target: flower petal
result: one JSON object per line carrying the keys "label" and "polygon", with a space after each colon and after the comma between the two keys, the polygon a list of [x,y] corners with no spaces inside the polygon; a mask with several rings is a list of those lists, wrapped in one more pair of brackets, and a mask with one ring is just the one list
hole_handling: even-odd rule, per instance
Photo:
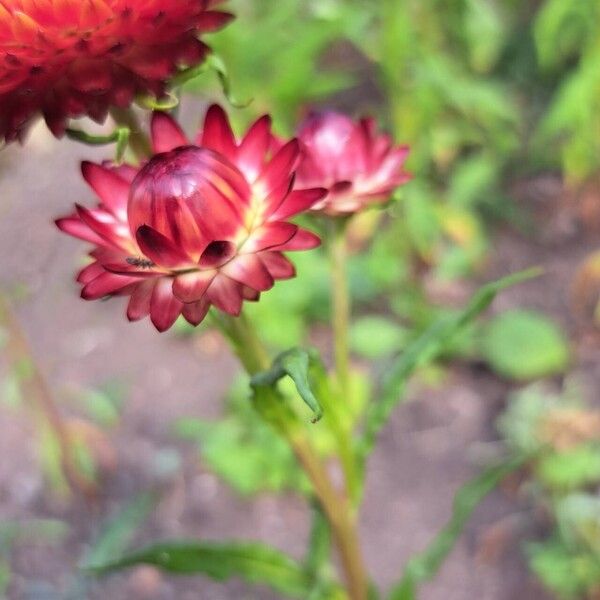
{"label": "flower petal", "polygon": [[254,231],[246,242],[241,248],[241,252],[245,254],[264,250],[284,244],[292,239],[295,235],[298,229],[296,225],[290,223],[278,221],[273,223],[267,223]]}
{"label": "flower petal", "polygon": [[321,243],[321,239],[315,234],[307,230],[300,228],[299,227],[294,236],[288,241],[275,249],[282,251],[286,251],[305,250],[312,249],[319,246]]}
{"label": "flower petal", "polygon": [[265,252],[261,252],[257,255],[263,263],[271,275],[275,280],[288,279],[294,277],[296,273],[295,267],[281,252],[266,251]]}
{"label": "flower petal", "polygon": [[203,299],[196,302],[184,304],[182,311],[184,317],[191,325],[196,326],[200,324],[205,317],[211,305],[207,299]]}
{"label": "flower petal", "polygon": [[159,232],[147,225],[143,225],[136,231],[136,238],[142,252],[157,265],[169,268],[182,266],[191,263],[190,258],[168,238]]}
{"label": "flower petal", "polygon": [[281,185],[289,179],[299,159],[299,145],[297,139],[292,139],[279,150],[263,170],[258,181],[264,185],[267,194]]}
{"label": "flower petal", "polygon": [[224,312],[238,317],[241,311],[243,298],[242,293],[242,287],[239,283],[224,275],[219,274],[212,282],[207,291],[207,298],[219,309]]}
{"label": "flower petal", "polygon": [[285,198],[279,207],[269,218],[270,221],[279,220],[283,220],[308,210],[325,197],[328,191],[323,188],[313,188],[305,190],[294,190]]}
{"label": "flower petal", "polygon": [[216,275],[216,271],[213,270],[209,271],[196,271],[179,275],[173,280],[173,293],[180,300],[185,303],[190,303],[200,300],[206,291]]}
{"label": "flower petal", "polygon": [[160,153],[167,152],[181,146],[189,145],[189,141],[176,121],[171,116],[164,112],[155,111],[152,115],[151,124],[151,135],[153,148],[155,153]]}
{"label": "flower petal", "polygon": [[235,138],[227,117],[225,112],[220,106],[213,104],[209,108],[206,114],[202,133],[196,141],[198,145],[211,149],[222,154],[228,158],[235,154],[236,150]]}
{"label": "flower petal", "polygon": [[267,152],[269,151],[271,140],[270,127],[271,129],[271,119],[268,115],[264,115],[255,122],[250,128],[240,143],[236,164],[250,181],[254,181],[258,176],[263,166]]}
{"label": "flower petal", "polygon": [[183,308],[183,303],[178,300],[173,294],[172,289],[172,282],[170,278],[161,278],[156,281],[151,297],[150,304],[150,313],[151,321],[159,332],[163,332],[169,329],[177,319]]}
{"label": "flower petal", "polygon": [[81,169],[83,176],[86,181],[93,189],[101,200],[102,204],[120,220],[125,222],[127,218],[127,207],[130,185],[127,181],[115,172],[103,166],[86,161],[81,163]]}
{"label": "flower petal", "polygon": [[131,277],[113,274],[114,273],[104,272],[97,277],[86,284],[81,291],[81,297],[86,300],[95,300],[112,294],[137,281],[137,279]]}
{"label": "flower petal", "polygon": [[256,254],[242,254],[237,257],[225,265],[220,271],[235,280],[258,291],[264,291],[270,289],[274,283],[274,279]]}
{"label": "flower petal", "polygon": [[106,240],[97,234],[85,223],[77,216],[72,216],[70,217],[60,218],[55,221],[55,223],[60,230],[72,236],[94,244],[102,245],[106,244]]}
{"label": "flower petal", "polygon": [[141,319],[150,314],[150,307],[151,299],[156,282],[153,280],[149,280],[138,284],[135,288],[130,298],[127,309],[127,317],[129,321],[136,321]]}

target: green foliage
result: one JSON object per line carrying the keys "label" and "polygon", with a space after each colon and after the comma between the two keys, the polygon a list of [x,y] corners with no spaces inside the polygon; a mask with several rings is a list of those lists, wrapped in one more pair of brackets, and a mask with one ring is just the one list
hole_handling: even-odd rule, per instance
{"label": "green foliage", "polygon": [[536,474],[542,484],[553,490],[566,491],[583,487],[600,481],[600,443],[588,445],[582,445],[568,451],[553,453],[543,456],[539,460],[536,467]]}
{"label": "green foliage", "polygon": [[314,414],[313,423],[318,421],[322,417],[323,411],[312,389],[314,385],[311,374],[320,369],[321,362],[317,351],[312,349],[307,351],[301,348],[293,348],[278,355],[273,362],[273,366],[268,370],[257,374],[252,377],[250,384],[256,394],[256,389],[264,386],[268,387],[273,386],[283,377],[288,376],[293,381],[299,395]]}
{"label": "green foliage", "polygon": [[517,380],[529,380],[562,372],[567,368],[569,356],[568,344],[559,328],[549,319],[535,312],[523,310],[511,310],[497,316],[489,322],[482,334],[482,353],[492,368],[502,376]]}
{"label": "green foliage", "polygon": [[139,495],[125,505],[116,516],[106,523],[97,539],[92,545],[83,562],[83,569],[94,569],[96,565],[101,565],[113,560],[115,556],[123,553],[140,527],[156,504],[156,499],[152,494],[144,493]]}
{"label": "green foliage", "polygon": [[350,343],[351,347],[354,352],[367,358],[374,359],[396,353],[406,344],[408,333],[406,329],[388,318],[373,315],[358,318],[353,323],[350,330]]}
{"label": "green foliage", "polygon": [[410,344],[406,348],[397,361],[389,371],[383,385],[378,401],[370,405],[366,417],[365,428],[361,442],[361,454],[364,458],[370,453],[379,432],[387,422],[393,410],[403,398],[407,382],[416,369],[423,366],[442,353],[445,347],[454,336],[459,333],[490,305],[497,294],[504,289],[538,275],[539,271],[535,269],[514,274],[484,286],[475,293],[465,308],[456,315],[444,316],[432,324],[426,331]]}
{"label": "green foliage", "polygon": [[549,107],[540,124],[536,141],[539,147],[558,146],[562,153],[562,163],[566,174],[571,180],[578,182],[593,174],[600,165],[598,158],[600,154],[600,76],[597,66],[600,59],[600,8],[597,2],[572,0],[548,0],[537,15],[534,29],[536,46],[541,67],[552,73],[556,81]]}
{"label": "green foliage", "polygon": [[181,419],[176,425],[176,431],[179,436],[198,443],[202,460],[217,474],[242,495],[249,495],[264,490],[272,491],[295,490],[306,491],[308,484],[299,469],[289,448],[273,430],[256,414],[251,405],[248,380],[241,377],[230,394],[226,416],[218,421],[209,421],[189,418]]}
{"label": "green foliage", "polygon": [[411,558],[405,568],[404,574],[400,582],[393,588],[388,596],[389,600],[417,600],[417,585],[433,578],[438,571],[446,557],[452,549],[462,532],[472,513],[487,495],[510,473],[521,466],[524,462],[524,458],[517,458],[488,468],[460,488],[455,497],[453,507],[452,516],[448,523],[423,552]]}
{"label": "green foliage", "polygon": [[236,576],[251,583],[265,585],[289,597],[304,599],[309,597],[310,589],[310,581],[303,567],[281,552],[259,543],[230,542],[226,543],[203,541],[175,541],[156,544],[128,554],[118,559],[95,565],[93,569],[98,575],[140,564],[150,564],[170,573],[185,574],[202,574],[221,582]]}

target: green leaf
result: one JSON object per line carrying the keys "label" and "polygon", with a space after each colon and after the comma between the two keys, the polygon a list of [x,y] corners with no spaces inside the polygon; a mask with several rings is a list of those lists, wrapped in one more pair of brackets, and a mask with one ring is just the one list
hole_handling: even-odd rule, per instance
{"label": "green leaf", "polygon": [[536,467],[537,476],[544,485],[555,490],[563,491],[577,488],[600,482],[600,446],[596,444],[585,444],[564,452],[550,454],[541,458]]}
{"label": "green leaf", "polygon": [[111,561],[114,556],[122,553],[156,504],[156,495],[148,493],[142,493],[129,503],[112,519],[105,526],[101,534],[89,551],[84,561],[82,569],[95,569],[97,565],[101,565]]}
{"label": "green leaf", "polygon": [[457,314],[445,316],[436,321],[420,336],[406,348],[388,374],[379,397],[379,401],[370,405],[366,418],[365,427],[359,449],[363,462],[372,449],[379,433],[386,423],[393,410],[403,398],[406,384],[409,378],[415,371],[440,355],[450,340],[468,325],[491,304],[496,295],[504,289],[540,275],[539,269],[531,269],[508,276],[484,286],[477,291],[463,310]]}
{"label": "green leaf", "polygon": [[557,326],[547,318],[532,311],[512,310],[503,313],[491,320],[483,332],[482,350],[485,358],[496,372],[505,377],[521,381],[533,379],[563,372],[567,366],[569,358],[568,345],[563,335]]}
{"label": "green leaf", "polygon": [[155,566],[167,572],[186,575],[203,574],[217,581],[223,581],[236,576],[250,583],[267,585],[276,591],[291,597],[305,599],[310,594],[310,581],[301,565],[280,551],[258,543],[195,541],[168,541],[149,546],[115,560],[95,565],[92,571],[103,574],[140,564],[147,564]]}
{"label": "green leaf", "polygon": [[366,316],[355,320],[350,329],[350,344],[353,351],[369,359],[375,359],[384,356],[396,353],[405,345],[407,338],[407,330],[391,320],[383,317],[375,316]]}
{"label": "green leaf", "polygon": [[473,479],[461,487],[455,496],[452,515],[448,523],[423,552],[411,558],[405,568],[402,579],[392,590],[388,596],[389,600],[416,600],[417,585],[433,578],[456,543],[471,515],[484,498],[510,473],[519,468],[525,461],[525,457],[520,457],[501,464],[487,468]]}
{"label": "green leaf", "polygon": [[312,391],[309,371],[312,364],[319,361],[317,351],[294,348],[282,353],[275,358],[272,368],[253,376],[250,383],[253,389],[264,386],[272,387],[284,376],[289,376],[295,384],[298,394],[314,414],[313,422],[318,421],[322,416],[322,409],[317,399]]}

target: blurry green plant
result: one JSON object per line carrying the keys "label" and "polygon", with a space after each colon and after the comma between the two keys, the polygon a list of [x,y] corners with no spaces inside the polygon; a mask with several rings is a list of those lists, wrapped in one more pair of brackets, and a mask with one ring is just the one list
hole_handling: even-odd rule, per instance
{"label": "blurry green plant", "polygon": [[600,481],[600,411],[590,408],[582,401],[577,387],[569,384],[562,393],[553,393],[537,383],[510,396],[506,410],[498,422],[499,429],[514,454],[531,456],[527,488],[532,502],[540,507],[553,527],[544,540],[527,544],[526,549],[530,567],[543,583],[561,599],[595,598],[600,588],[600,502],[596,491]]}

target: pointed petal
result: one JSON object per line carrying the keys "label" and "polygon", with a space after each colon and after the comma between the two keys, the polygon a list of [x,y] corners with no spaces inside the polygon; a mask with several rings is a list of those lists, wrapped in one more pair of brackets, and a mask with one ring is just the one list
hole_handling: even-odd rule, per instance
{"label": "pointed petal", "polygon": [[225,265],[220,271],[235,280],[258,291],[264,291],[270,289],[274,283],[274,279],[256,254],[242,254]]}
{"label": "pointed petal", "polygon": [[210,307],[210,303],[207,299],[203,299],[196,302],[184,304],[182,311],[184,317],[191,325],[196,326],[200,324],[205,317]]}
{"label": "pointed petal", "polygon": [[243,300],[241,286],[239,283],[220,273],[212,282],[207,291],[207,297],[217,308],[226,313],[236,316],[240,315]]}
{"label": "pointed petal", "polygon": [[282,185],[284,181],[287,181],[292,174],[299,158],[299,145],[297,140],[293,139],[283,146],[275,155],[263,170],[258,180],[264,187],[267,193]]}
{"label": "pointed petal", "polygon": [[248,131],[241,142],[238,150],[237,165],[250,181],[254,181],[258,176],[264,164],[265,158],[270,146],[271,140],[270,127],[271,129],[271,119],[268,115],[264,115],[253,124]]}
{"label": "pointed petal", "polygon": [[85,223],[77,216],[72,216],[58,219],[54,222],[60,230],[74,237],[96,244],[101,245],[106,244],[106,240],[97,234]]}
{"label": "pointed petal", "polygon": [[165,272],[159,272],[152,269],[121,262],[103,263],[104,269],[112,273],[139,278],[150,278],[160,276],[165,274]]}
{"label": "pointed petal", "polygon": [[150,303],[156,281],[150,280],[141,283],[136,286],[130,298],[127,309],[127,318],[131,321],[136,321],[141,319],[150,314]]}
{"label": "pointed petal", "polygon": [[185,303],[190,303],[200,300],[206,291],[216,275],[216,271],[197,271],[179,275],[173,280],[173,293],[180,300]]}
{"label": "pointed petal", "polygon": [[99,262],[95,261],[83,269],[82,269],[77,276],[76,281],[84,285],[88,283],[102,274],[106,271],[103,266]]}
{"label": "pointed petal", "polygon": [[276,211],[269,218],[270,221],[283,220],[308,210],[325,197],[328,191],[323,188],[314,188],[312,189],[292,191],[284,200]]}
{"label": "pointed petal", "polygon": [[114,273],[104,272],[84,286],[81,292],[81,297],[86,300],[95,300],[115,293],[132,283],[136,283],[137,279],[131,277],[113,274]]}
{"label": "pointed petal", "polygon": [[129,240],[125,239],[123,235],[127,233],[127,227],[121,225],[113,219],[115,218],[105,211],[99,210],[92,211],[80,205],[76,205],[76,209],[79,217],[91,230],[104,240],[103,245],[108,244],[122,249],[127,252]]}
{"label": "pointed petal", "polygon": [[244,299],[248,301],[255,302],[260,299],[260,292],[254,289],[247,286],[242,286],[242,295]]}
{"label": "pointed petal", "polygon": [[264,252],[261,252],[257,255],[263,263],[271,275],[275,280],[288,279],[294,277],[296,273],[294,265],[282,254],[279,252],[268,251]]}
{"label": "pointed petal", "polygon": [[156,281],[152,294],[150,302],[150,311],[151,321],[159,332],[163,332],[169,329],[175,322],[182,311],[183,305],[172,293],[172,280],[169,278],[161,278]]}
{"label": "pointed petal", "polygon": [[198,145],[211,149],[222,154],[231,159],[236,154],[236,149],[235,138],[225,112],[220,106],[213,104],[209,108],[206,114],[202,133],[197,141]]}
{"label": "pointed petal", "polygon": [[280,222],[268,223],[255,230],[250,237],[242,247],[241,252],[245,254],[264,250],[284,244],[293,238],[298,230],[297,226],[290,223],[278,221]]}
{"label": "pointed petal", "polygon": [[176,121],[171,116],[164,112],[155,111],[152,115],[151,124],[151,134],[153,149],[155,153],[160,153],[167,152],[175,148],[189,144],[186,136]]}
{"label": "pointed petal", "polygon": [[190,258],[168,238],[154,229],[146,225],[142,225],[136,232],[136,238],[142,252],[151,260],[158,265],[169,268],[182,266],[191,263]]}
{"label": "pointed petal", "polygon": [[315,234],[307,230],[300,228],[299,227],[294,236],[287,242],[276,248],[277,250],[282,251],[308,250],[317,247],[321,244],[321,239]]}
{"label": "pointed petal", "polygon": [[118,174],[107,168],[91,162],[84,161],[81,165],[81,170],[84,178],[97,194],[103,205],[119,219],[124,222],[127,220],[127,208],[130,184]]}

